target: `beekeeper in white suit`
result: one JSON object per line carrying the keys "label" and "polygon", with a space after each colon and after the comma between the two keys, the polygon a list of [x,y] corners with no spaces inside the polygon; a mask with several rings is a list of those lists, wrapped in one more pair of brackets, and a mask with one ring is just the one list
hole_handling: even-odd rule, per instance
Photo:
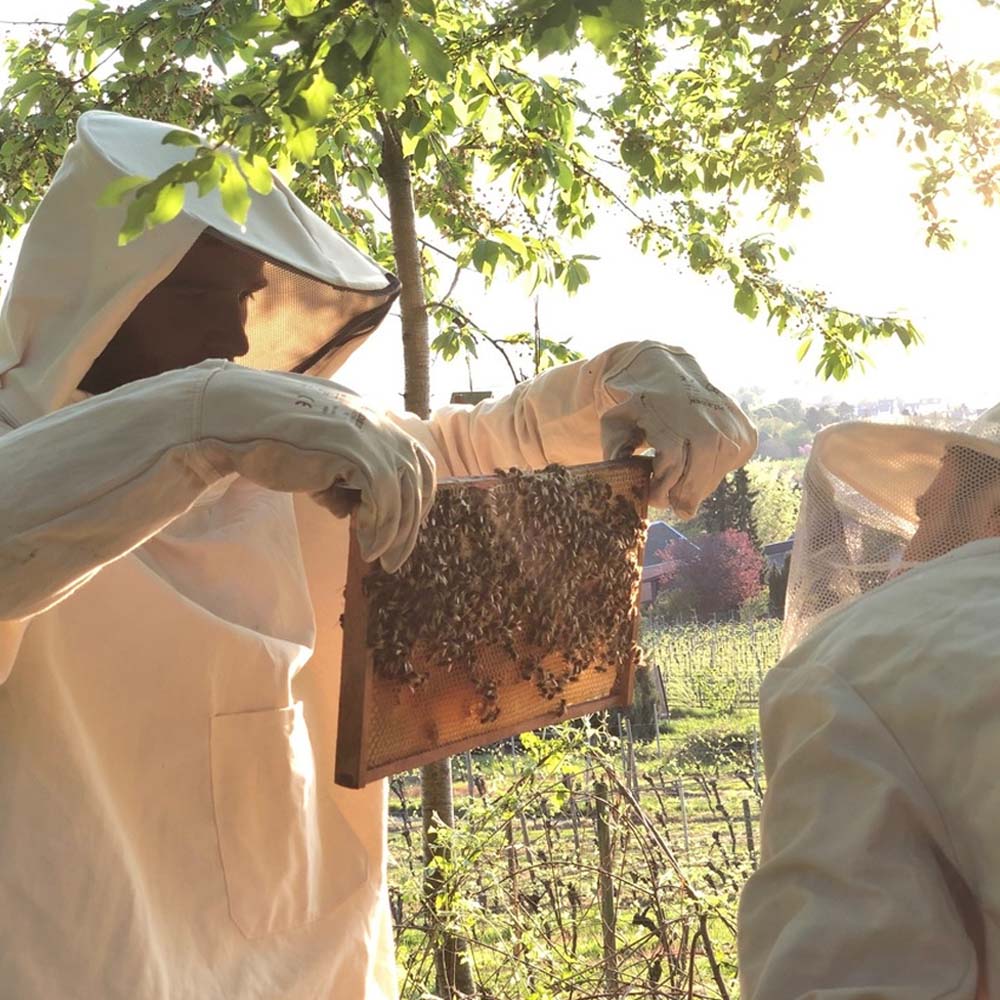
{"label": "beekeeper in white suit", "polygon": [[1000,445],[1000,407],[965,434],[916,427],[852,424],[833,427],[818,435],[808,464],[789,585],[783,659],[764,681],[761,697],[761,728],[768,783],[761,819],[761,864],[744,889],[738,914],[742,1000],[967,1000],[1000,995]]}
{"label": "beekeeper in white suit", "polygon": [[246,232],[232,223],[214,197],[189,197],[181,216],[119,249],[122,212],[96,204],[110,182],[125,175],[155,176],[190,153],[161,142],[169,127],[96,111],[80,118],[77,138],[28,229],[0,321],[0,994],[18,1000],[392,999],[397,991],[385,873],[385,789],[382,783],[354,793],[334,786],[333,769],[348,521],[334,518],[346,487],[361,492],[358,530],[363,553],[392,570],[407,557],[439,476],[588,460],[645,443],[656,449],[655,501],[686,513],[754,448],[755,434],[738,407],[709,384],[689,354],[651,342],[633,343],[543,375],[496,402],[443,410],[428,421],[377,413],[324,380],[380,321],[398,285],[309,211],[278,180],[268,197],[254,196]]}

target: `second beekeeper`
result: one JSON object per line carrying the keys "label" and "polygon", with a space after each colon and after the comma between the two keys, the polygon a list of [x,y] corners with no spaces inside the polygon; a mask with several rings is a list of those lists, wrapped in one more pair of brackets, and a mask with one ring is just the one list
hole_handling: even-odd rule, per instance
{"label": "second beekeeper", "polygon": [[851,423],[827,428],[816,438],[806,471],[787,600],[782,662],[766,676],[761,693],[761,732],[768,783],[761,820],[761,863],[744,888],[739,911],[740,996],[750,1000],[987,1000],[1000,981],[1000,854],[995,830],[1000,804],[995,770],[1000,739],[997,654],[1000,631],[1000,413],[997,408],[964,433],[924,427]]}

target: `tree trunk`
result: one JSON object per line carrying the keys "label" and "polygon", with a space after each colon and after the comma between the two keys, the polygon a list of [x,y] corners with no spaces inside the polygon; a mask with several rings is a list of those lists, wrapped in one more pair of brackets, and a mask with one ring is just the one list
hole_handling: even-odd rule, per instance
{"label": "tree trunk", "polygon": [[[380,115],[383,132],[381,174],[386,186],[397,270],[402,286],[400,298],[405,378],[404,396],[406,409],[425,419],[429,416],[429,346],[428,321],[409,167],[403,154],[397,130],[388,116]],[[447,861],[448,848],[438,842],[435,831],[438,824],[454,826],[454,815],[451,759],[446,759],[422,768],[422,807],[425,869],[424,892],[426,909],[432,920],[438,995],[447,1000],[457,997],[471,997],[475,994],[470,954],[465,940],[440,927],[437,903],[444,881],[441,870],[430,862],[437,856]]]}
{"label": "tree trunk", "polygon": [[421,271],[420,251],[416,233],[415,214],[409,168],[403,155],[397,131],[388,116],[380,116],[383,132],[381,174],[386,186],[395,259],[399,278],[402,284],[400,299],[404,353],[405,393],[405,408],[425,420],[430,412],[428,318]]}
{"label": "tree trunk", "polygon": [[473,997],[475,993],[470,953],[465,939],[440,926],[440,920],[437,897],[445,891],[446,876],[437,865],[431,865],[435,857],[450,862],[450,850],[437,840],[436,832],[440,826],[453,827],[454,821],[451,758],[422,767],[422,808],[425,870],[424,891],[426,909],[433,919],[435,932],[434,951],[437,995],[447,1000]]}

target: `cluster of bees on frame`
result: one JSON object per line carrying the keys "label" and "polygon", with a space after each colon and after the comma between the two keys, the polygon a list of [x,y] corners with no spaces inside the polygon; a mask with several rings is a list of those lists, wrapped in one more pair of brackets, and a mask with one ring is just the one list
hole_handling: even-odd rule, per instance
{"label": "cluster of bees on frame", "polygon": [[[482,724],[494,722],[502,712],[497,684],[483,675],[480,664],[485,651],[500,652],[516,664],[522,680],[533,682],[544,699],[560,699],[558,714],[566,712],[565,689],[587,669],[620,671],[638,661],[632,613],[639,547],[646,525],[637,508],[641,487],[632,496],[616,495],[609,484],[594,474],[573,474],[564,466],[552,465],[539,472],[498,471],[493,486],[450,485],[440,488],[411,557],[394,575],[375,568],[363,580],[369,608],[367,639],[376,673],[417,690],[434,670],[463,670],[479,694],[476,711]],[[553,662],[550,653],[561,654],[558,667],[542,666]]]}

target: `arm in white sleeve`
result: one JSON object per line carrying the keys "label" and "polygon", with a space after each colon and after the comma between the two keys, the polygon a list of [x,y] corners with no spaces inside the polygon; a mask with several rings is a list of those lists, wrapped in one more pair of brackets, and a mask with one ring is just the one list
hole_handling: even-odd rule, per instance
{"label": "arm in white sleeve", "polygon": [[739,912],[739,962],[742,1000],[974,1000],[977,987],[976,951],[948,885],[957,866],[943,818],[900,745],[856,691],[834,673],[811,666],[771,671],[762,693],[761,725],[768,779],[761,825],[761,865],[743,889]]}
{"label": "arm in white sleeve", "polygon": [[394,418],[434,455],[440,467],[452,475],[476,475],[507,467],[538,468],[550,463],[581,464],[619,456],[648,445],[655,450],[651,500],[689,516],[726,473],[748,459],[756,446],[756,432],[738,406],[710,383],[692,356],[681,349],[650,341],[622,343],[588,360],[554,368],[516,387],[508,396],[469,407],[450,406],[437,411],[426,423],[405,415]]}
{"label": "arm in white sleeve", "polygon": [[43,611],[65,597],[106,564],[127,553],[184,513],[209,485],[235,472],[270,490],[310,493],[325,505],[337,508],[332,494],[342,486],[360,494],[359,535],[364,556],[394,568],[408,555],[434,491],[434,463],[408,435],[327,384],[297,376],[253,371],[219,361],[210,362],[133,383],[59,411],[0,436],[0,622],[22,619]]}
{"label": "arm in white sleeve", "polygon": [[212,370],[198,367],[135,383],[58,411],[0,436],[0,620],[20,619],[38,613],[67,596],[105,564],[133,549],[183,512],[220,476],[195,445],[201,397]]}
{"label": "arm in white sleeve", "polygon": [[580,361],[554,368],[516,386],[508,395],[472,406],[450,405],[436,410],[427,422],[404,413],[392,417],[431,451],[440,468],[455,476],[490,474],[498,467],[540,468],[551,463],[580,464],[602,460],[600,415],[616,404],[603,385],[611,367],[633,357],[639,344],[623,344],[590,360]]}

